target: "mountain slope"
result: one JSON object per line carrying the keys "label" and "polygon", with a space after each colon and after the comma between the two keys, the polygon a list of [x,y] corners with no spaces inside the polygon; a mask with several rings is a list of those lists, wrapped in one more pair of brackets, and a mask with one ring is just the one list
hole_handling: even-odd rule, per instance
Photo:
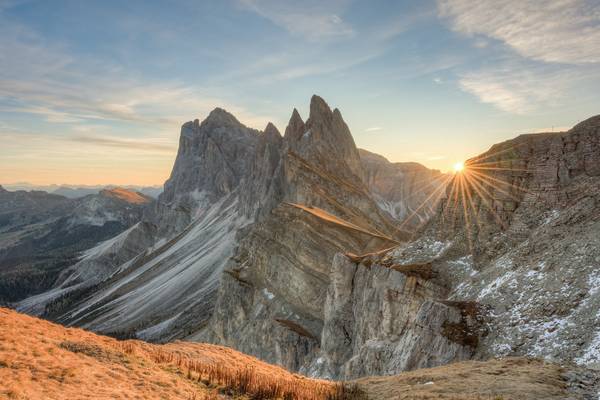
{"label": "mountain slope", "polygon": [[102,241],[112,237],[133,225],[141,219],[144,208],[151,200],[139,194],[122,189],[107,190],[97,195],[90,195],[77,199],[70,199],[60,196],[43,192],[7,191],[0,188],[0,273],[2,277],[0,288],[0,301],[16,301],[34,293],[46,290],[54,284],[62,272],[80,257],[80,252],[90,248]]}

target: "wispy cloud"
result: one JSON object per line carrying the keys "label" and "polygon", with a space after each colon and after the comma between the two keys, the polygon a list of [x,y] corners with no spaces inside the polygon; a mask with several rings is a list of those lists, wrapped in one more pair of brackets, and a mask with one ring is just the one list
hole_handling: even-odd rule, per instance
{"label": "wispy cloud", "polygon": [[108,62],[82,57],[75,57],[62,44],[50,43],[28,28],[3,18],[0,13],[0,85],[0,112],[21,113],[39,116],[51,123],[80,123],[84,121],[111,121],[168,127],[175,131],[180,124],[188,120],[205,115],[216,106],[223,107],[236,114],[241,121],[257,128],[262,128],[271,118],[254,114],[238,106],[213,95],[205,88],[188,86],[176,81],[154,81],[126,74],[119,67]]}
{"label": "wispy cloud", "polygon": [[526,114],[543,107],[551,107],[557,105],[566,94],[566,90],[578,77],[574,71],[537,66],[524,66],[509,62],[503,65],[474,72],[465,73],[459,80],[459,84],[462,89],[478,97],[482,102],[491,104],[507,112],[519,114]]}
{"label": "wispy cloud", "polygon": [[600,76],[600,18],[600,3],[594,0],[570,0],[548,1],[542,5],[537,0],[486,0],[475,2],[464,0],[438,0],[438,14],[447,21],[453,30],[472,38],[474,46],[494,52],[495,60],[459,72],[459,88],[476,96],[482,101],[509,113],[527,114],[543,108],[556,106],[567,97],[574,87],[584,81],[593,82]]}
{"label": "wispy cloud", "polygon": [[325,39],[344,38],[352,37],[355,33],[351,26],[342,19],[341,15],[348,2],[339,0],[329,1],[290,2],[275,0],[238,0],[241,6],[269,20],[276,25],[282,27],[293,35],[300,36],[312,41]]}
{"label": "wispy cloud", "polygon": [[545,62],[576,64],[600,62],[600,3],[596,0],[564,0],[539,2],[539,0],[482,0],[478,1],[464,0],[438,0],[439,15],[448,19],[453,30],[471,36],[483,35],[503,42],[524,57]]}
{"label": "wispy cloud", "polygon": [[365,132],[375,132],[383,130],[383,128],[379,126],[373,126],[375,127],[370,127],[366,129],[365,128]]}
{"label": "wispy cloud", "polygon": [[79,136],[74,136],[67,139],[72,142],[102,146],[106,147],[117,148],[140,151],[161,152],[165,152],[173,155],[176,150],[176,145],[173,143],[165,143],[159,139],[153,139],[145,138],[141,140],[124,139],[111,137],[106,137],[86,135]]}

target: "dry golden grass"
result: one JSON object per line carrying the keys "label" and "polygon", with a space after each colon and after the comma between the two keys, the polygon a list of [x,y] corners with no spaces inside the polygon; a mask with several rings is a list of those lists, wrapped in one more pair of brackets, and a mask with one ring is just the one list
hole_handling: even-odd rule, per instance
{"label": "dry golden grass", "polygon": [[344,385],[324,380],[309,379],[226,347],[199,343],[179,342],[157,345],[135,340],[122,341],[74,328],[67,328],[0,307],[0,399],[162,399],[211,400],[231,398],[260,400],[265,399],[333,400],[358,399],[384,399],[465,399],[472,400],[561,399],[565,397],[565,385],[560,377],[561,369],[558,365],[519,358],[478,362],[464,362],[447,366],[404,373],[396,376],[366,378]]}
{"label": "dry golden grass", "polygon": [[378,377],[364,378],[357,381],[360,387],[367,392],[372,399],[451,400],[556,400],[568,398],[565,383],[561,376],[561,367],[552,363],[523,358],[507,358],[487,361],[469,361],[428,369],[417,370],[390,377]]}
{"label": "dry golden grass", "polygon": [[225,347],[205,344],[178,342],[165,345],[155,345],[135,340],[120,341],[75,328],[67,328],[0,307],[0,398],[15,399],[174,399],[196,400],[238,397],[258,400],[275,398],[316,400],[321,399],[343,399],[341,385],[328,381],[310,379],[300,375],[293,374],[282,368],[262,362],[255,358]]}

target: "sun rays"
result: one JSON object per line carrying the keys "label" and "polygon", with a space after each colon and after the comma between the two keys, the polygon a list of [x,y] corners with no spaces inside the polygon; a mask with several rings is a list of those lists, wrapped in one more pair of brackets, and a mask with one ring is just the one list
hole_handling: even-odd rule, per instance
{"label": "sun rays", "polygon": [[501,230],[506,230],[511,213],[518,205],[526,194],[532,193],[525,188],[526,177],[533,173],[521,156],[520,146],[526,145],[526,141],[494,149],[483,155],[464,162],[458,162],[453,165],[452,173],[441,175],[437,181],[438,185],[431,191],[429,195],[397,228],[402,229],[426,207],[433,209],[437,207],[439,215],[435,222],[441,230],[455,232],[463,231],[466,245],[472,253],[474,242],[481,231],[493,229],[495,225]]}

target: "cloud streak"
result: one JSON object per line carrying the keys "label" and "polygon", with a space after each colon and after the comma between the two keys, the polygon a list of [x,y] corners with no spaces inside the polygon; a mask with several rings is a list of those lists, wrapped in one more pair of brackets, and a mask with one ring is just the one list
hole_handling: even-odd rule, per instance
{"label": "cloud streak", "polygon": [[354,36],[355,32],[340,16],[348,2],[337,0],[326,2],[319,1],[299,2],[289,2],[274,0],[239,0],[239,4],[244,8],[249,10],[272,22],[276,25],[283,28],[293,35],[303,37],[311,41],[326,39],[347,38]]}
{"label": "cloud streak", "polygon": [[600,4],[594,0],[562,0],[548,1],[543,4],[535,0],[485,0],[474,2],[466,0],[438,0],[438,15],[449,24],[451,29],[472,39],[474,46],[494,54],[492,62],[487,62],[478,68],[470,67],[459,72],[458,84],[461,89],[477,97],[481,102],[492,105],[501,110],[515,114],[528,114],[544,108],[555,107],[568,96],[572,89],[583,82],[592,83],[600,76]]}
{"label": "cloud streak", "polygon": [[160,152],[171,154],[175,153],[177,146],[174,144],[155,142],[151,142],[149,139],[137,140],[124,139],[107,137],[85,135],[70,137],[66,140],[77,143],[94,145],[115,148],[140,151]]}
{"label": "cloud streak", "polygon": [[459,83],[461,89],[478,97],[482,102],[491,104],[507,112],[518,114],[526,114],[541,108],[556,106],[565,95],[568,88],[578,78],[575,72],[570,70],[555,69],[541,66],[523,66],[513,63],[508,63],[500,66],[479,71],[466,73],[460,78]]}
{"label": "cloud streak", "polygon": [[593,63],[600,63],[600,3],[596,0],[558,0],[541,2],[537,0],[438,0],[439,15],[449,21],[452,29],[463,34],[474,37],[481,35],[501,41],[526,58],[545,62],[574,64]]}

